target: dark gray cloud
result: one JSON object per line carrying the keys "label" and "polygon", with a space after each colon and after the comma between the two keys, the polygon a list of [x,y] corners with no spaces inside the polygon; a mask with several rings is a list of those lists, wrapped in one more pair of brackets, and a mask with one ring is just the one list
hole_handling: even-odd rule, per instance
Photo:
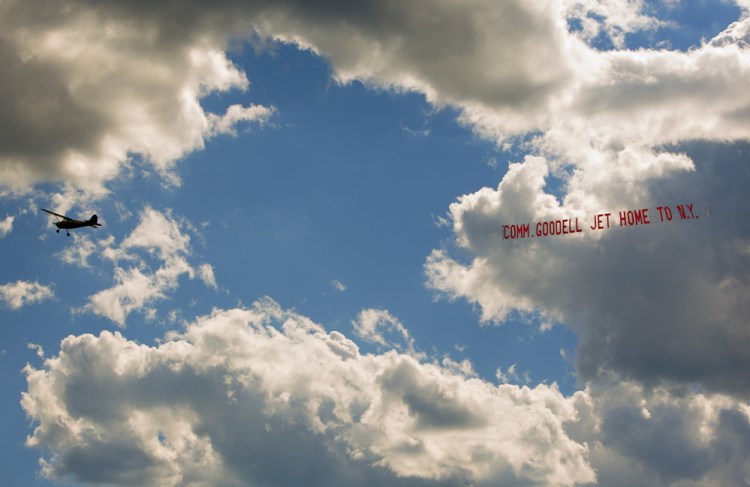
{"label": "dark gray cloud", "polygon": [[692,486],[709,485],[745,485],[747,481],[747,462],[744,456],[748,446],[750,419],[746,406],[722,396],[713,396],[686,390],[657,388],[646,389],[631,382],[613,381],[611,377],[587,389],[592,402],[585,404],[579,401],[581,416],[589,415],[595,418],[595,422],[582,421],[578,431],[569,430],[573,437],[586,436],[597,439],[591,446],[591,463],[597,471],[599,485],[620,486],[644,484]]}
{"label": "dark gray cloud", "polygon": [[231,33],[232,13],[198,16],[193,30],[188,23],[180,23],[168,9],[150,19],[106,4],[94,5],[73,1],[55,3],[10,1],[0,6],[0,60],[4,67],[0,75],[0,185],[15,190],[26,190],[39,181],[61,182],[82,190],[90,196],[104,196],[105,186],[134,155],[139,156],[172,182],[179,180],[172,170],[175,161],[191,151],[202,148],[206,138],[232,129],[237,121],[263,121],[271,112],[250,107],[241,110],[236,107],[226,114],[205,114],[198,101],[209,92],[247,88],[247,78],[226,59],[223,49]]}
{"label": "dark gray cloud", "polygon": [[[613,228],[596,233],[589,230],[580,235],[509,241],[498,232],[502,224],[579,216],[583,225],[583,213],[568,212],[543,191],[545,162],[529,160],[508,174],[497,191],[486,189],[463,199],[452,208],[459,241],[477,256],[468,264],[462,264],[439,252],[432,255],[427,267],[431,284],[456,296],[465,296],[481,305],[486,320],[502,320],[510,309],[539,310],[546,318],[569,324],[579,337],[578,368],[581,379],[590,380],[609,371],[653,385],[667,380],[685,384],[696,383],[709,390],[728,392],[746,397],[750,392],[750,382],[744,371],[750,367],[750,333],[746,324],[750,309],[750,284],[748,280],[750,227],[743,216],[750,210],[750,203],[740,195],[750,182],[746,161],[747,144],[700,144],[680,147],[696,161],[696,170],[641,185],[644,198],[636,209],[685,203],[688,198],[698,205],[710,205],[713,213],[702,220],[680,221],[675,211],[676,221],[637,228]],[[617,212],[626,208],[606,208],[618,219]],[[528,209],[522,210],[518,201],[529,201]]]}
{"label": "dark gray cloud", "polygon": [[0,92],[0,142],[0,159],[6,161],[1,170],[8,175],[15,173],[30,180],[40,179],[46,177],[53,179],[62,175],[54,163],[54,155],[73,147],[93,147],[107,127],[107,120],[94,110],[76,103],[62,79],[62,69],[35,59],[23,60],[20,53],[5,39],[0,37],[0,63],[3,67],[1,76],[3,88]]}
{"label": "dark gray cloud", "polygon": [[[690,165],[676,154],[655,155],[654,146],[691,137],[747,138],[742,108],[750,105],[740,80],[748,74],[743,52],[734,48],[745,38],[746,20],[729,26],[718,38],[723,40],[689,53],[658,51],[620,51],[599,53],[586,44],[586,36],[569,32],[567,18],[586,18],[613,36],[659,24],[643,13],[639,2],[602,6],[595,2],[490,2],[478,0],[458,5],[451,1],[411,2],[316,2],[284,1],[96,2],[70,0],[49,5],[39,1],[3,3],[0,55],[12,69],[3,71],[2,126],[12,141],[0,158],[0,184],[19,189],[42,180],[63,181],[100,196],[130,155],[138,155],[175,183],[174,163],[186,154],[203,147],[205,140],[241,121],[262,121],[271,113],[246,110],[239,119],[227,113],[224,123],[201,108],[199,99],[210,92],[247,88],[245,74],[228,60],[225,52],[230,41],[259,35],[311,49],[330,61],[334,77],[342,83],[357,79],[388,90],[421,92],[436,106],[452,105],[459,110],[461,122],[472,126],[479,134],[502,142],[529,132],[541,132],[535,146],[597,178],[591,163],[603,157],[615,164],[635,155],[645,163],[623,169],[635,179]],[[608,179],[615,182],[619,173],[610,166]],[[591,185],[571,185],[572,190],[589,191]]]}
{"label": "dark gray cloud", "polygon": [[[3,63],[0,126],[0,184],[20,190],[40,181],[61,181],[101,196],[106,183],[116,177],[129,156],[138,155],[175,182],[174,163],[184,155],[203,146],[205,139],[216,134],[211,117],[199,106],[201,97],[211,92],[248,87],[245,75],[227,59],[225,51],[231,40],[260,35],[314,50],[330,61],[336,78],[343,82],[357,78],[379,86],[423,92],[434,104],[472,105],[516,113],[525,108],[542,109],[573,78],[575,58],[584,45],[568,35],[565,23],[554,5],[532,5],[525,2],[477,2],[472,6],[443,1],[424,3],[382,2],[305,2],[232,1],[212,2],[93,2],[69,0],[52,5],[34,0],[24,2],[13,0],[0,6],[0,59]],[[268,113],[246,113],[238,120],[262,120]],[[514,117],[524,127],[537,128],[524,117]]]}
{"label": "dark gray cloud", "polygon": [[[750,365],[750,333],[747,328],[747,317],[750,310],[750,283],[747,278],[750,261],[746,248],[750,233],[750,227],[741,215],[750,210],[749,202],[738,197],[741,188],[750,183],[750,177],[743,154],[747,151],[747,144],[703,144],[687,152],[696,162],[696,171],[654,183],[652,202],[675,202],[687,196],[712,207],[712,215],[704,221],[683,223],[640,231],[624,231],[610,237],[589,263],[579,262],[590,271],[582,276],[580,303],[568,302],[567,310],[582,338],[579,362],[584,377],[591,377],[604,367],[649,383],[665,379],[686,383],[697,382],[707,389],[727,391],[745,396],[750,393],[750,381],[741,371]],[[598,283],[584,288],[584,282]]]}

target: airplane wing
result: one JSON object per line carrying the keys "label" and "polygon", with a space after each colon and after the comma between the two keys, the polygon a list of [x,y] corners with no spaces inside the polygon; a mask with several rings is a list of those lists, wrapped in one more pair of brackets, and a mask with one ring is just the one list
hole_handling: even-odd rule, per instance
{"label": "airplane wing", "polygon": [[62,219],[62,220],[67,221],[72,221],[74,220],[66,216],[50,211],[46,209],[41,208],[41,210],[47,213]]}

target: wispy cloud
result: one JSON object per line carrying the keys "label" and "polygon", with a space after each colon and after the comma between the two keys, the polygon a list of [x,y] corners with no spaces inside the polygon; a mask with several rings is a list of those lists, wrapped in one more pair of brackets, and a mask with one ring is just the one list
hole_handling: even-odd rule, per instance
{"label": "wispy cloud", "polygon": [[340,281],[335,279],[331,281],[331,284],[335,290],[339,292],[343,292],[347,290],[347,287]]}
{"label": "wispy cloud", "polygon": [[205,263],[200,265],[198,269],[198,274],[201,280],[209,287],[216,289],[218,288],[213,267],[209,264]]}
{"label": "wispy cloud", "polygon": [[5,218],[4,220],[0,221],[0,238],[3,238],[11,232],[13,228],[13,224],[15,217],[11,215]]}
{"label": "wispy cloud", "polygon": [[401,348],[405,344],[407,349],[413,350],[413,341],[404,325],[394,316],[388,310],[374,309],[366,309],[361,311],[353,322],[353,328],[356,335],[360,338],[368,342],[391,348]]}

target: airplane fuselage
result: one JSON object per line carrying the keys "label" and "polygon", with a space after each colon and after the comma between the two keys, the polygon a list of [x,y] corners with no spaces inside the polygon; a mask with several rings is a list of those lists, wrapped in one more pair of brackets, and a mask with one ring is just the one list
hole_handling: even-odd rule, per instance
{"label": "airplane fuselage", "polygon": [[58,228],[63,229],[73,229],[85,227],[90,226],[96,226],[98,225],[90,222],[82,221],[65,221],[61,222],[56,222],[54,223]]}

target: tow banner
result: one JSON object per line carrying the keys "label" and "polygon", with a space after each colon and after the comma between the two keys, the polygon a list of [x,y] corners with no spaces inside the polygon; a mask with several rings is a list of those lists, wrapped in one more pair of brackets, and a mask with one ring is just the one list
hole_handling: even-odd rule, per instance
{"label": "tow banner", "polygon": [[686,203],[682,204],[658,206],[633,210],[627,210],[612,212],[602,212],[584,218],[574,217],[563,219],[557,219],[527,223],[509,224],[502,225],[502,235],[504,240],[508,240],[581,234],[582,233],[606,231],[613,228],[632,227],[706,218],[711,215],[711,205],[703,204]]}

